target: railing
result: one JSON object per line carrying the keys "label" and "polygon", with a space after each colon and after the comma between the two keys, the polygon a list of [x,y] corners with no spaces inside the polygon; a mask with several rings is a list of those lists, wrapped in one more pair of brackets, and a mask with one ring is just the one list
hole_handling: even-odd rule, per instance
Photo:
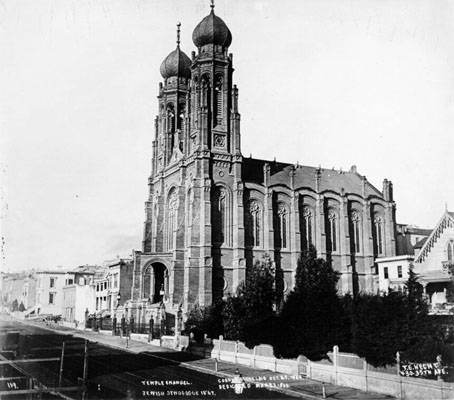
{"label": "railing", "polygon": [[118,336],[122,335],[123,336],[130,335],[131,333],[138,334],[145,334],[150,335],[151,333],[150,339],[158,339],[165,335],[173,335],[175,327],[170,327],[164,322],[151,320],[146,323],[144,322],[137,322],[123,318],[119,320],[115,318],[102,318],[90,317],[86,319],[85,328],[95,330],[93,331],[106,330],[111,331],[113,335]]}

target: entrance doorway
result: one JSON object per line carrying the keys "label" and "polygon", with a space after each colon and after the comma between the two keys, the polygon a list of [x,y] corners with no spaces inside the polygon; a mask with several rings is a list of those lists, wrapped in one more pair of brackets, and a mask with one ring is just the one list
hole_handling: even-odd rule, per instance
{"label": "entrance doorway", "polygon": [[149,298],[152,303],[157,303],[163,300],[168,296],[169,281],[168,271],[166,266],[162,263],[156,262],[157,263],[152,263],[149,267],[145,269],[143,279],[143,298]]}

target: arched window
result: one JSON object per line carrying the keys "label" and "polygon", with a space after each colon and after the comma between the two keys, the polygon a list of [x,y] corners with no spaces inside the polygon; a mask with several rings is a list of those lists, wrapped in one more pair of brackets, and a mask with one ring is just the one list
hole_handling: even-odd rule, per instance
{"label": "arched window", "polygon": [[179,107],[178,124],[177,128],[179,129],[183,129],[185,116],[185,104],[180,102]]}
{"label": "arched window", "polygon": [[215,118],[216,124],[221,124],[222,122],[223,106],[223,77],[220,75],[216,75],[216,79],[214,89],[214,108]]}
{"label": "arched window", "polygon": [[328,213],[328,223],[329,245],[328,247],[330,252],[336,252],[337,250],[337,216],[334,210],[329,208]]}
{"label": "arched window", "polygon": [[279,203],[277,209],[277,216],[278,242],[279,240],[278,246],[282,249],[288,248],[288,230],[289,226],[288,215],[288,211],[283,203]]}
{"label": "arched window", "polygon": [[451,263],[452,263],[453,259],[453,250],[454,244],[453,242],[449,242],[447,246],[447,261]]}
{"label": "arched window", "polygon": [[214,230],[213,239],[213,243],[218,245],[222,245],[224,243],[226,216],[225,217],[226,209],[226,198],[225,191],[221,188],[216,188],[214,193],[213,200],[213,222],[212,220]]}
{"label": "arched window", "polygon": [[361,234],[360,236],[361,230],[360,223],[361,221],[360,216],[358,211],[354,210],[353,210],[351,214],[351,220],[353,239],[353,244],[352,248],[355,254],[356,253],[360,253],[361,247]]}
{"label": "arched window", "polygon": [[214,245],[218,245],[231,246],[231,214],[230,199],[228,191],[223,187],[218,186],[214,189],[212,197],[212,240]]}
{"label": "arched window", "polygon": [[186,209],[185,216],[186,220],[185,227],[185,240],[186,246],[189,246],[191,241],[191,231],[190,229],[192,225],[193,213],[192,206],[193,208],[192,189],[189,189],[187,193],[186,202]]}
{"label": "arched window", "polygon": [[167,129],[169,133],[174,133],[175,131],[175,112],[173,104],[169,103],[167,106]]}
{"label": "arched window", "polygon": [[252,246],[257,247],[261,246],[261,241],[262,219],[262,210],[259,204],[256,200],[252,200],[249,204],[248,215],[248,244]]}
{"label": "arched window", "polygon": [[175,249],[174,231],[176,230],[177,226],[177,218],[178,196],[175,188],[169,195],[167,204],[166,217],[165,231],[164,246],[165,251],[169,251]]}
{"label": "arched window", "polygon": [[374,219],[374,233],[376,244],[376,248],[379,255],[383,254],[383,222],[381,217],[377,215],[376,215]]}
{"label": "arched window", "polygon": [[313,243],[313,213],[310,207],[304,205],[303,210],[303,227],[304,247],[307,251]]}

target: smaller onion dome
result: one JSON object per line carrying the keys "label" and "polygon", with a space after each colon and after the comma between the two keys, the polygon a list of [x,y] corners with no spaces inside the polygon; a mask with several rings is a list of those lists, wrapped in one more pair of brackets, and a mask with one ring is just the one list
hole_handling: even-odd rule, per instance
{"label": "smaller onion dome", "polygon": [[199,47],[209,44],[220,45],[224,47],[229,47],[232,41],[232,36],[229,29],[222,19],[214,14],[214,5],[212,2],[210,14],[203,19],[195,28],[192,35],[192,39],[195,45]]}
{"label": "smaller onion dome", "polygon": [[176,76],[180,77],[189,78],[191,77],[191,60],[184,52],[180,50],[180,28],[181,24],[179,22],[177,25],[177,48],[173,51],[165,58],[160,67],[160,72],[163,78],[165,79]]}

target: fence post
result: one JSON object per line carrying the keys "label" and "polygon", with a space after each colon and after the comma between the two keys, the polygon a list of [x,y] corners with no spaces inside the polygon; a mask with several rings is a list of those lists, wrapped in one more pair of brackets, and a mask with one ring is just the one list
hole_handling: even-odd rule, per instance
{"label": "fence post", "polygon": [[234,357],[235,363],[238,363],[238,341],[236,341],[235,344],[235,353]]}
{"label": "fence post", "polygon": [[125,334],[125,331],[126,321],[124,316],[122,316],[121,321],[121,326],[120,335],[122,338]]}
{"label": "fence post", "polygon": [[152,317],[151,317],[149,321],[149,337],[148,341],[151,342],[149,341],[153,340],[153,335],[154,321]]}
{"label": "fence post", "polygon": [[220,361],[221,359],[221,348],[223,339],[223,335],[219,335],[219,342],[218,357]]}
{"label": "fence post", "polygon": [[396,358],[397,374],[399,377],[399,382],[400,394],[399,398],[402,399],[403,397],[403,389],[402,380],[402,376],[400,373],[401,360],[400,359],[400,353],[398,352],[396,352]]}
{"label": "fence post", "polygon": [[116,334],[116,330],[117,320],[115,315],[112,321],[112,336],[115,336]]}
{"label": "fence post", "polygon": [[61,387],[62,385],[63,367],[64,363],[65,347],[65,341],[63,341],[62,345],[62,349],[60,363],[59,376],[58,383],[58,387]]}
{"label": "fence post", "polygon": [[339,348],[336,344],[334,347],[333,345],[333,357],[334,375],[334,382],[337,386],[338,378],[338,358]]}
{"label": "fence post", "polygon": [[367,366],[368,368],[367,362],[364,358],[363,361],[363,371],[365,383],[365,392],[368,392],[368,383],[367,378],[368,380],[367,371]]}

